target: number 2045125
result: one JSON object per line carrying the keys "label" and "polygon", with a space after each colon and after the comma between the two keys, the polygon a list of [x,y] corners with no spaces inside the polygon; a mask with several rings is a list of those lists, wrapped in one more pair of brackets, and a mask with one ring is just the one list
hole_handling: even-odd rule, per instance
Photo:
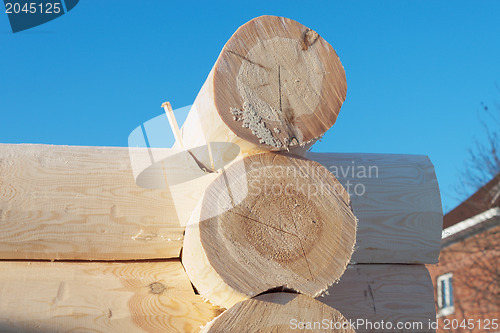
{"label": "number 2045125", "polygon": [[465,329],[473,330],[474,329],[493,330],[497,330],[499,326],[497,319],[479,319],[475,320],[471,319],[466,320],[466,319],[461,320],[453,319],[443,319],[443,329],[447,330],[452,329],[456,330],[460,328]]}
{"label": "number 2045125", "polygon": [[17,14],[22,13],[33,14],[37,13],[42,14],[59,14],[62,10],[60,2],[56,2],[52,3],[51,2],[41,3],[23,3],[23,4],[15,2],[6,2],[5,5],[7,14]]}

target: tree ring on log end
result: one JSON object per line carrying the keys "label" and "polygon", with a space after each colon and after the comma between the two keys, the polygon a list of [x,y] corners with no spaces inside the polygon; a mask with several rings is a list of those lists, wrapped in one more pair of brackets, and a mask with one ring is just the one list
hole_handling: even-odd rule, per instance
{"label": "tree ring on log end", "polygon": [[293,20],[274,16],[261,16],[250,21],[239,28],[224,47],[214,67],[214,98],[216,107],[224,123],[238,136],[255,144],[274,149],[282,150],[299,145],[303,145],[318,138],[334,124],[346,95],[346,81],[344,69],[334,49],[314,31]]}
{"label": "tree ring on log end", "polygon": [[[226,307],[233,304],[225,302],[224,292],[217,291],[217,285],[222,283],[244,298],[254,296],[273,288],[283,286],[311,296],[316,296],[340,278],[350,259],[355,241],[356,221],[351,209],[348,194],[333,175],[322,165],[304,158],[278,153],[264,153],[247,157],[234,163],[211,183],[187,227],[183,253],[188,260],[182,260],[191,280],[201,295],[217,305]],[[216,282],[210,282],[206,269],[216,271]],[[195,242],[199,242],[201,249],[195,250]],[[199,259],[200,253],[204,256],[204,260]],[[193,241],[194,233],[198,239]],[[202,269],[199,265],[209,266]]]}
{"label": "tree ring on log end", "polygon": [[[243,232],[241,236],[235,235],[229,236],[240,246],[250,246],[262,256],[270,260],[289,265],[310,253],[314,247],[315,243],[321,238],[322,220],[321,211],[301,192],[293,188],[292,193],[281,196],[269,196],[263,197],[263,194],[254,197],[250,196],[245,205],[251,207],[251,216],[245,217],[239,215],[233,216],[229,215],[227,219],[221,218],[220,223],[231,223],[238,227],[230,226],[221,226],[224,231],[236,229]],[[280,240],[275,242],[269,242],[269,235],[274,239]],[[269,221],[257,223],[256,221]],[[273,200],[269,204],[268,200]],[[264,211],[266,216],[262,216]]]}

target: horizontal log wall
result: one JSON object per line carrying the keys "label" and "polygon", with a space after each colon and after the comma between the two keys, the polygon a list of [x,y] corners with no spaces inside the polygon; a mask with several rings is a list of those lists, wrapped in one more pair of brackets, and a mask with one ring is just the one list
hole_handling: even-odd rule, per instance
{"label": "horizontal log wall", "polygon": [[0,147],[0,258],[13,259],[77,259],[88,260],[157,258],[162,257],[178,257],[182,244],[184,228],[180,226],[169,190],[145,189],[136,185],[132,174],[128,148],[75,147],[39,145],[1,145]]}
{"label": "horizontal log wall", "polygon": [[200,296],[196,295],[179,261],[131,263],[114,263],[96,262],[92,263],[46,262],[0,262],[0,332],[115,332],[119,333],[152,332],[195,332],[222,311],[203,301]]}
{"label": "horizontal log wall", "polygon": [[[0,258],[15,259],[119,260],[178,257],[182,246],[184,226],[204,189],[218,174],[201,172],[190,158],[167,160],[171,151],[167,149],[50,146],[44,145],[0,145]],[[442,215],[438,186],[432,165],[426,156],[401,155],[309,153],[308,157],[325,165],[347,187],[349,180],[352,203],[355,215],[359,219],[356,248],[353,258],[354,263],[437,263],[441,235]],[[354,186],[360,183],[364,189],[363,195],[356,195]],[[183,182],[178,180],[184,169],[188,168]],[[370,177],[361,175],[360,170],[372,173]]]}
{"label": "horizontal log wall", "polygon": [[331,153],[309,153],[305,156],[322,164],[334,174],[350,194],[354,213],[359,220],[358,225],[356,248],[352,258],[352,263],[437,263],[439,257],[443,216],[439,189],[434,168],[428,157],[419,155],[373,154]]}
{"label": "horizontal log wall", "polygon": [[[355,330],[357,333],[366,332],[435,332],[429,324],[434,322],[436,317],[435,310],[433,285],[427,268],[423,265],[358,264],[349,266],[338,283],[329,288],[326,296],[317,298],[322,302],[338,310],[349,320],[354,323],[358,323]],[[406,325],[407,330],[397,329],[398,325]],[[376,327],[384,322],[385,326]]]}
{"label": "horizontal log wall", "polygon": [[[116,263],[99,262],[87,263],[55,262],[0,262],[0,332],[52,332],[56,331],[105,332],[194,332],[224,311],[203,301],[201,297],[195,293],[178,259],[165,262]],[[424,330],[407,330],[411,332],[433,332],[425,328],[429,321],[435,319],[432,281],[424,265],[351,265],[339,283],[329,288],[329,295],[316,299],[338,310],[348,319],[354,322],[361,319],[374,323],[379,322],[422,322]],[[355,332],[381,332],[381,330],[367,330],[359,328]]]}

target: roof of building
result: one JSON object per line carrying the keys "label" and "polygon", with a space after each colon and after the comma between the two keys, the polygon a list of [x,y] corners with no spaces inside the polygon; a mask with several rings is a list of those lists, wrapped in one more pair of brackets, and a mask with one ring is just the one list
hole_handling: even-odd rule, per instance
{"label": "roof of building", "polygon": [[447,228],[474,217],[493,208],[500,206],[500,173],[495,176],[495,177],[455,208],[446,214],[443,219],[443,229]]}

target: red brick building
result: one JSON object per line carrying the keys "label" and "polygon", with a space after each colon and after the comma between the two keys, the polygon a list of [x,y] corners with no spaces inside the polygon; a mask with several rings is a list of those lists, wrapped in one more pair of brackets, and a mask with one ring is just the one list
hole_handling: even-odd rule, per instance
{"label": "red brick building", "polygon": [[442,247],[438,265],[428,265],[435,291],[436,309],[438,324],[437,332],[500,332],[500,173],[465,201],[444,216]]}

